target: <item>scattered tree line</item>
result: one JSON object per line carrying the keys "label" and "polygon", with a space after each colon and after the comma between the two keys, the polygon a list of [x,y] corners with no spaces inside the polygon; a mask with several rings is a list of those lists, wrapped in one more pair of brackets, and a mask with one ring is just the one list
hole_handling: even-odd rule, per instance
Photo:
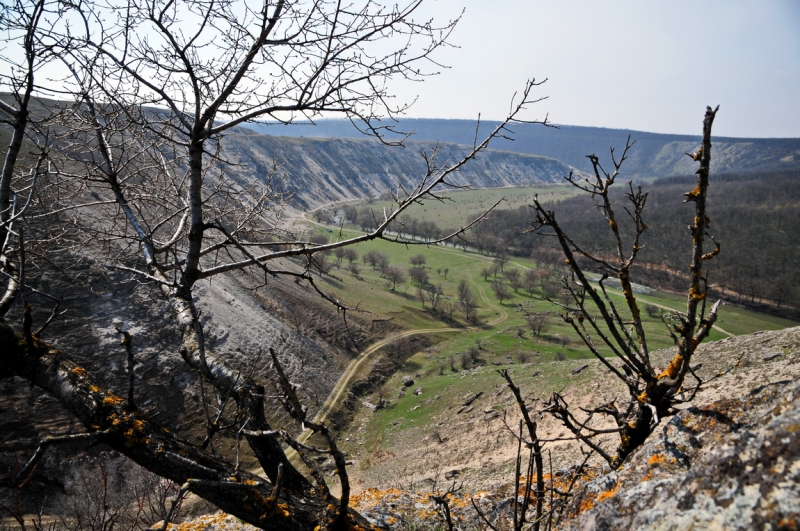
{"label": "scattered tree line", "polygon": [[[338,208],[339,218],[333,208],[321,209],[313,212],[313,216],[318,222],[333,223],[337,219],[341,222],[349,222],[358,226],[364,231],[372,231],[383,218],[383,211],[367,206],[359,207],[349,203]],[[456,231],[439,227],[435,222],[427,220],[420,220],[409,214],[402,214],[387,227],[389,232],[396,234],[398,238],[417,239],[423,241],[433,241],[441,239],[443,235],[451,234]]]}

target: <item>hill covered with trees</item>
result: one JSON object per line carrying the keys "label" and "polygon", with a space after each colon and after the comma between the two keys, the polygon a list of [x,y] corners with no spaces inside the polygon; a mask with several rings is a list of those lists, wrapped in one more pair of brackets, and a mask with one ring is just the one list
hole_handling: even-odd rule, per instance
{"label": "hill covered with trees", "polygon": [[[730,301],[796,317],[800,302],[800,291],[796,264],[800,261],[800,234],[796,229],[800,224],[800,192],[796,185],[800,175],[798,171],[712,174],[709,192],[709,211],[712,218],[710,232],[721,243],[722,251],[711,266],[709,280],[715,295]],[[648,185],[649,193],[644,217],[648,225],[636,275],[644,285],[669,289],[684,289],[687,279],[685,259],[690,244],[687,240],[685,223],[691,206],[682,202],[683,194],[691,189],[693,176],[659,179]],[[488,253],[502,252],[536,257],[545,262],[556,263],[563,260],[552,239],[524,233],[531,228],[532,213],[526,206],[511,210],[497,210],[472,231],[476,248]],[[590,198],[578,196],[548,206],[556,210],[560,222],[580,244],[595,252],[610,248],[609,234],[602,216],[595,214]]]}

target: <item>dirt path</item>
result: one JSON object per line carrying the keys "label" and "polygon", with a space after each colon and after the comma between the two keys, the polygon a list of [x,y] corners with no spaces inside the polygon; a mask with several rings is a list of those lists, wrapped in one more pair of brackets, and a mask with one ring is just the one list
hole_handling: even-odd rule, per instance
{"label": "dirt path", "polygon": [[[353,378],[363,363],[374,353],[391,342],[401,338],[415,335],[439,333],[444,332],[456,332],[468,330],[471,328],[431,328],[429,329],[418,329],[405,331],[391,336],[377,342],[371,345],[349,364],[338,380],[325,402],[315,416],[312,422],[319,423],[324,422],[329,414],[340,402],[347,390]],[[311,434],[310,430],[305,430],[298,439],[300,442],[304,442]]]}
{"label": "dirt path", "polygon": [[508,312],[503,308],[493,303],[487,295],[485,289],[480,286],[470,277],[470,282],[476,287],[482,299],[490,308],[495,310],[499,314],[497,318],[487,321],[486,325],[495,326],[503,322],[508,319]]}
{"label": "dirt path", "polygon": [[[465,331],[474,329],[474,327],[466,328],[435,328],[408,330],[379,341],[371,345],[349,364],[338,380],[328,397],[315,416],[312,422],[319,423],[324,422],[329,414],[340,404],[353,378],[365,361],[369,359],[371,355],[386,345],[397,339],[415,335]],[[485,323],[490,326],[495,326],[508,319],[508,314],[505,309],[494,304],[486,294],[485,290],[472,281],[484,302],[491,308],[498,312],[499,316]],[[307,429],[298,437],[298,441],[304,443],[313,433]],[[309,219],[304,212],[302,219],[311,224],[326,228],[330,227]],[[298,456],[290,449],[287,454],[292,462]],[[458,250],[445,248],[444,250],[461,254]],[[487,257],[485,261],[491,261]]]}

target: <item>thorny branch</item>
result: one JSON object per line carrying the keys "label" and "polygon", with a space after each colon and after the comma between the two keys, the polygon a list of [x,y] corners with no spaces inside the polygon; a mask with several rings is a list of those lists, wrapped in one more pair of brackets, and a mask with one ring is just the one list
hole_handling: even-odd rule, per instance
{"label": "thorny branch", "polygon": [[[593,177],[585,178],[570,174],[565,180],[589,195],[608,225],[614,240],[614,247],[609,254],[591,250],[577,243],[563,230],[554,213],[535,198],[532,206],[534,214],[531,231],[556,236],[571,275],[563,279],[564,286],[574,305],[564,306],[563,319],[570,324],[595,357],[628,388],[629,397],[622,411],[613,402],[587,411],[587,420],[579,421],[569,410],[561,395],[554,394],[545,410],[560,420],[574,435],[600,454],[613,466],[619,466],[630,453],[644,441],[661,418],[672,413],[675,405],[692,398],[703,383],[691,369],[692,356],[697,347],[707,336],[717,317],[719,301],[706,313],[705,302],[707,291],[702,264],[720,253],[720,245],[708,232],[710,221],[706,209],[706,200],[711,149],[711,128],[717,109],[708,108],[703,123],[703,138],[700,150],[688,156],[699,163],[697,187],[685,194],[686,200],[695,204],[694,222],[689,227],[692,240],[691,282],[688,290],[686,314],[672,314],[668,327],[677,349],[677,354],[663,371],[656,370],[652,365],[639,307],[634,294],[630,273],[640,251],[645,247],[642,238],[648,226],[643,217],[648,195],[630,182],[624,196],[632,235],[626,243],[609,191],[616,181],[633,143],[629,138],[619,159],[611,149],[612,170],[607,172],[596,155],[588,155],[593,168]],[[596,435],[613,431],[590,428],[587,424],[595,413],[611,417],[617,424],[620,442],[615,455],[608,454],[592,439]],[[617,278],[625,300],[624,310],[614,303],[605,283],[608,278]],[[621,369],[605,358],[593,338],[609,349],[622,363]],[[683,389],[686,374],[692,374],[697,382],[692,390]],[[596,284],[586,275],[589,268],[595,268],[601,275]],[[713,251],[705,254],[703,244],[706,236],[716,244]]]}

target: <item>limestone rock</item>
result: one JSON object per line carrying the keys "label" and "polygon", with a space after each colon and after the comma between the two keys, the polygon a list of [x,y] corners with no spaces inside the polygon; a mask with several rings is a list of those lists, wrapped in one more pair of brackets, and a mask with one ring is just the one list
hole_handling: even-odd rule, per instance
{"label": "limestone rock", "polygon": [[750,530],[755,529],[796,529],[800,513],[800,383],[796,380],[782,380],[758,387],[742,398],[720,400],[704,407],[692,407],[663,422],[645,444],[630,456],[621,469],[594,480],[578,493],[572,505],[573,514],[578,513],[566,529],[575,530],[649,530],[680,531],[694,529]]}

